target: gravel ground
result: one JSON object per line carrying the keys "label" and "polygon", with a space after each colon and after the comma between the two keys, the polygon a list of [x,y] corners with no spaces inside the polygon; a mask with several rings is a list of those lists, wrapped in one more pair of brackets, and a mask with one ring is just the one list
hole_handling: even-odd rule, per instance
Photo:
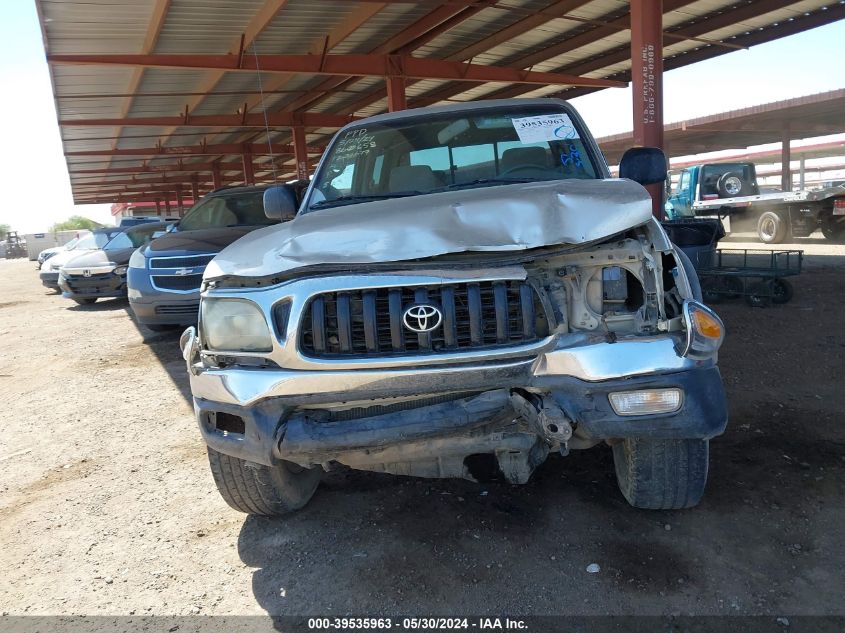
{"label": "gravel ground", "polygon": [[247,517],[229,509],[216,493],[192,414],[185,373],[174,334],[158,335],[136,328],[122,300],[80,307],[40,287],[32,262],[0,260],[0,330],[3,362],[0,391],[8,411],[0,441],[0,559],[6,580],[0,584],[0,606],[9,614],[414,614],[495,613],[546,614],[842,614],[845,506],[845,394],[836,378],[843,375],[842,307],[844,247],[825,246],[827,259],[809,259],[809,271],[796,280],[796,297],[786,306],[752,310],[738,301],[717,306],[730,331],[720,360],[730,400],[731,420],[727,434],[712,442],[711,481],[701,506],[681,512],[648,512],[629,508],[616,488],[609,449],[603,447],[549,460],[526,486],[478,485],[461,481],[431,481],[347,471],[329,473],[309,507],[284,521]]}

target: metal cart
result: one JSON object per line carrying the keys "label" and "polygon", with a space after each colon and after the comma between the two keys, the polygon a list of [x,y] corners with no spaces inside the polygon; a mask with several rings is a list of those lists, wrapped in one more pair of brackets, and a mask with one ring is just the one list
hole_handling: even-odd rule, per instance
{"label": "metal cart", "polygon": [[747,303],[753,307],[766,307],[772,303],[781,304],[788,302],[793,296],[792,284],[784,278],[799,275],[802,269],[803,250],[772,251],[764,249],[717,249],[707,253],[699,253],[697,266],[705,301],[710,303],[732,298],[744,297]]}

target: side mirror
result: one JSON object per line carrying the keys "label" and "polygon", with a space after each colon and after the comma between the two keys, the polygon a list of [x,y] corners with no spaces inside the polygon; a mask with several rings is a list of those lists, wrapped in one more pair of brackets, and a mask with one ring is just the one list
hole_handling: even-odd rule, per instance
{"label": "side mirror", "polygon": [[667,178],[668,165],[665,155],[659,148],[647,147],[630,148],[625,152],[620,162],[619,171],[619,177],[635,181],[642,185],[646,185],[664,182]]}
{"label": "side mirror", "polygon": [[265,216],[270,219],[276,219],[282,221],[290,220],[295,216],[297,209],[295,192],[292,186],[288,185],[278,185],[268,188],[263,195],[263,203]]}

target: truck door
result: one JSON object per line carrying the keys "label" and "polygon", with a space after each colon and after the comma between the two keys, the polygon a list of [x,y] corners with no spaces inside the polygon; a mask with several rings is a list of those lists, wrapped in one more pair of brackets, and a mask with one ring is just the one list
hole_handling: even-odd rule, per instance
{"label": "truck door", "polygon": [[693,216],[692,205],[692,174],[690,170],[684,169],[680,174],[678,182],[674,191],[670,196],[667,205],[667,214],[670,219]]}

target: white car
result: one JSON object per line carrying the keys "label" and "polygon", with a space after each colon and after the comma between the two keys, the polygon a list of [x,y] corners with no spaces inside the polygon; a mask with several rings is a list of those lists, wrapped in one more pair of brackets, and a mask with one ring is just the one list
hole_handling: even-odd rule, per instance
{"label": "white car", "polygon": [[51,257],[42,264],[40,278],[44,286],[60,293],[58,281],[61,267],[80,255],[91,251],[100,249],[116,235],[122,231],[118,226],[102,229],[98,229],[78,239],[72,248],[66,248]]}
{"label": "white car", "polygon": [[77,237],[62,245],[45,249],[38,254],[37,261],[37,268],[41,269],[45,261],[51,258],[61,252],[74,249],[79,240],[91,233],[87,230],[83,230],[78,233]]}

